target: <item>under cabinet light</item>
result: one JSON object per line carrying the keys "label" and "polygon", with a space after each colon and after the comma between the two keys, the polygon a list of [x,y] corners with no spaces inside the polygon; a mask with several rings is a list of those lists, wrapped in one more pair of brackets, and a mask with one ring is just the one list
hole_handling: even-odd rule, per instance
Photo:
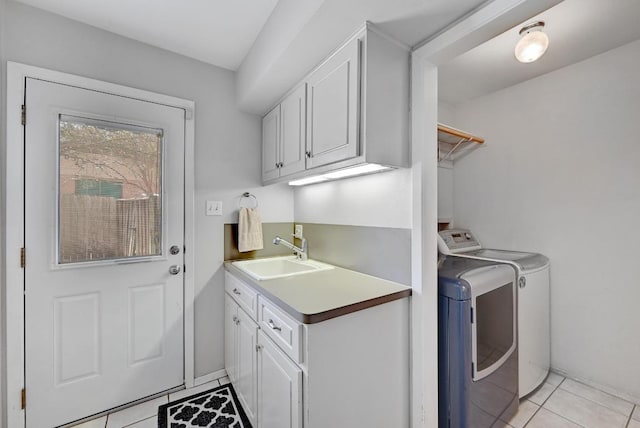
{"label": "under cabinet light", "polygon": [[358,175],[381,171],[391,169],[388,167],[376,164],[365,164],[362,165],[333,172],[325,174],[324,173],[324,177],[331,179],[335,179]]}
{"label": "under cabinet light", "polygon": [[343,178],[379,172],[392,169],[389,167],[376,164],[365,164],[347,168],[324,174],[291,181],[288,184],[292,186],[299,186]]}
{"label": "under cabinet light", "polygon": [[314,176],[301,179],[292,181],[291,180],[288,184],[292,186],[299,186],[316,183],[326,181],[328,179],[321,175],[318,176]]}

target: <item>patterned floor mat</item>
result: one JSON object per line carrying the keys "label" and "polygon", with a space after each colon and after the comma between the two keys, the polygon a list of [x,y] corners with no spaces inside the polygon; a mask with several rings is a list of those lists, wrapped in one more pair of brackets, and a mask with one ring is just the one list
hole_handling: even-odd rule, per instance
{"label": "patterned floor mat", "polygon": [[158,428],[192,428],[196,427],[219,428],[252,428],[243,410],[240,405],[236,394],[231,384],[227,384],[208,391],[200,393],[160,406],[158,413]]}

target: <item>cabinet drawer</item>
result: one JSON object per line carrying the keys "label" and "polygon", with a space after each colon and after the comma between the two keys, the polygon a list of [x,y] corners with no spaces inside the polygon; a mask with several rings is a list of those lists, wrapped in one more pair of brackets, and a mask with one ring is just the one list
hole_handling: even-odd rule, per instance
{"label": "cabinet drawer", "polygon": [[297,363],[303,363],[302,342],[302,325],[279,309],[273,304],[261,296],[258,298],[258,310],[259,326],[291,359]]}
{"label": "cabinet drawer", "polygon": [[228,272],[225,272],[225,291],[237,302],[239,306],[243,308],[252,319],[257,320],[257,299],[258,293],[253,289]]}

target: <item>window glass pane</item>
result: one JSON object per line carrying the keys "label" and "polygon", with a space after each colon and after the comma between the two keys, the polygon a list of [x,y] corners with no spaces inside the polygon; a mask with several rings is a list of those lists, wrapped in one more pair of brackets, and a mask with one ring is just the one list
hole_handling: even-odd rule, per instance
{"label": "window glass pane", "polygon": [[476,314],[477,366],[478,371],[484,370],[499,360],[511,347],[514,341],[513,326],[514,321],[513,294],[513,286],[511,282],[487,293],[477,296],[475,314]]}
{"label": "window glass pane", "polygon": [[162,146],[163,136],[161,130],[65,115],[59,116],[59,198],[58,263],[63,264],[92,261],[158,255],[162,254]]}

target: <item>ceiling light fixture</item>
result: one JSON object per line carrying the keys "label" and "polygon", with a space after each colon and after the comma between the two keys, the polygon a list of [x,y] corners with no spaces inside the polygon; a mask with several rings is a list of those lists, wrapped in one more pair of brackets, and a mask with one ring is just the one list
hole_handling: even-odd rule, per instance
{"label": "ceiling light fixture", "polygon": [[538,59],[544,54],[548,47],[549,41],[548,37],[542,30],[546,24],[542,21],[533,23],[523,26],[519,33],[522,37],[515,46],[515,56],[517,60],[523,63],[528,63],[536,61]]}

